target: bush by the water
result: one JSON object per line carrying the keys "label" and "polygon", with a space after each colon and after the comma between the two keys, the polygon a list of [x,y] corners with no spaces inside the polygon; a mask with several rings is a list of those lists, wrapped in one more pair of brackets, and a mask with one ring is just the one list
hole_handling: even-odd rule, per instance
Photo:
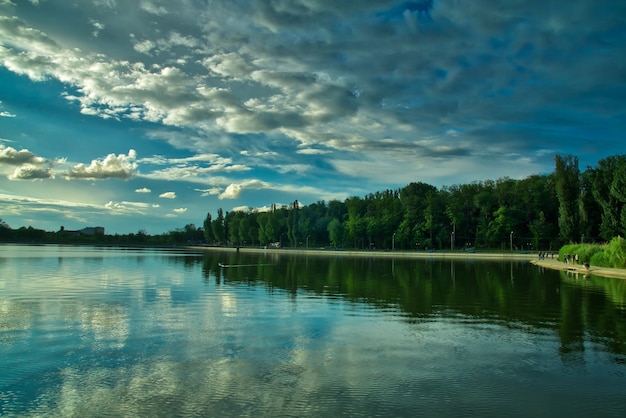
{"label": "bush by the water", "polygon": [[609,265],[605,267],[622,268],[626,268],[626,240],[621,237],[616,237],[611,240],[608,245],[605,246],[604,252]]}
{"label": "bush by the water", "polygon": [[[578,265],[587,261],[593,266],[613,268],[626,268],[626,240],[621,237],[615,237],[607,244],[571,244],[562,247],[559,252],[559,260],[563,261],[566,254],[573,256],[578,255]],[[573,258],[570,258],[571,262],[575,262]]]}
{"label": "bush by the water", "polygon": [[559,252],[559,260],[563,261],[565,259],[565,255],[570,255],[570,263],[576,263],[574,256],[578,254],[578,264],[582,264],[585,262],[590,262],[596,254],[603,253],[605,245],[595,244],[570,244],[562,247]]}
{"label": "bush by the water", "polygon": [[609,267],[610,263],[608,258],[605,252],[603,250],[602,252],[596,253],[594,257],[591,258],[590,263],[591,264],[595,266],[604,267]]}

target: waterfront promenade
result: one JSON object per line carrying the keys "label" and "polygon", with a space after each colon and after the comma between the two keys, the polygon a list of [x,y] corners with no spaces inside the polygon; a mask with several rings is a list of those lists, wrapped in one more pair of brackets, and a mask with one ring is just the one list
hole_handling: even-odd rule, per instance
{"label": "waterfront promenade", "polygon": [[547,268],[564,271],[570,271],[575,273],[626,279],[626,269],[606,268],[591,265],[588,270],[582,265],[565,263],[549,256],[540,260],[536,252],[477,252],[455,251],[414,251],[366,250],[346,250],[303,248],[294,249],[288,248],[281,249],[252,247],[215,247],[193,246],[189,249],[210,251],[212,250],[249,252],[260,253],[276,253],[318,256],[329,256],[333,257],[340,256],[368,257],[403,258],[426,258],[449,259],[481,259],[504,260],[526,260],[537,266]]}

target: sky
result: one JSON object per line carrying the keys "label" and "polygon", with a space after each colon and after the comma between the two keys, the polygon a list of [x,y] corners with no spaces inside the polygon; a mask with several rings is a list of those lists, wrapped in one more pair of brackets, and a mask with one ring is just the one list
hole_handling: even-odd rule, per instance
{"label": "sky", "polygon": [[440,187],[508,177],[516,179],[554,172],[554,154],[577,156],[582,170],[606,157],[623,154],[626,119],[626,1],[475,0],[363,1],[342,0],[0,0],[0,219],[13,228],[28,226],[52,231],[102,225],[108,233],[164,233],[192,223],[200,227],[208,212],[270,208],[274,204],[329,202],[421,182]]}

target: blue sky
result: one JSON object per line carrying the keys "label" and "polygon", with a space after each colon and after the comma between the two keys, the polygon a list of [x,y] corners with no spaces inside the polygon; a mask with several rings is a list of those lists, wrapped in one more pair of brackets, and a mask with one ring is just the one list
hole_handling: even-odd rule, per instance
{"label": "blue sky", "polygon": [[578,155],[582,169],[608,156],[623,154],[626,119],[626,2],[621,0],[591,1],[480,0],[388,1],[282,0],[81,0],[0,0],[0,218],[14,228],[30,225],[48,230],[103,225],[108,233],[165,232],[192,223],[200,226],[207,213],[286,204],[297,200],[305,204],[357,196],[419,181],[438,186],[553,172],[555,153]]}

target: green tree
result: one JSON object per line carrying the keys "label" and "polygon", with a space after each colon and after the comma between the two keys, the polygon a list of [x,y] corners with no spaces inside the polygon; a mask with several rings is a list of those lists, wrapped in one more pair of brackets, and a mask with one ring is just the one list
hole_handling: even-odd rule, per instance
{"label": "green tree", "polygon": [[580,236],[579,231],[579,220],[580,174],[578,164],[578,158],[571,155],[564,156],[556,155],[555,158],[556,167],[555,172],[556,188],[559,204],[559,215],[558,222],[561,240],[565,242],[576,242]]}
{"label": "green tree", "polygon": [[221,245],[223,244],[226,238],[226,229],[224,213],[222,208],[219,208],[217,218],[211,222],[211,227],[213,234],[215,240]]}
{"label": "green tree", "polygon": [[493,218],[493,213],[497,210],[498,206],[497,197],[495,193],[495,182],[489,181],[484,183],[483,188],[474,196],[473,203],[478,213],[478,217],[476,223],[476,233],[475,240],[469,243],[477,247],[485,247],[492,246],[489,237],[489,225]]}
{"label": "green tree", "polygon": [[358,197],[351,197],[345,200],[348,216],[346,223],[346,228],[349,239],[353,242],[353,248],[363,248],[365,243],[367,227],[364,219],[365,209],[365,201]]}
{"label": "green tree", "polygon": [[621,205],[620,212],[620,220],[618,228],[618,233],[623,236],[626,232],[626,159],[622,158],[618,166],[615,171],[614,177],[610,187],[611,193],[620,204]]}
{"label": "green tree", "polygon": [[508,248],[511,243],[513,228],[513,218],[511,209],[505,206],[501,206],[493,213],[493,220],[489,223],[488,236],[490,243],[498,243],[500,249]]}
{"label": "green tree", "polygon": [[192,223],[185,225],[184,229],[187,241],[192,243],[196,241],[198,237],[196,237],[197,229],[196,225]]}
{"label": "green tree", "polygon": [[258,239],[261,244],[267,244],[273,241],[273,232],[271,229],[271,225],[269,221],[269,213],[265,212],[259,214],[257,218],[258,230]]}
{"label": "green tree", "polygon": [[204,238],[206,243],[209,244],[213,243],[214,239],[214,236],[212,228],[212,217],[210,213],[207,213],[207,215],[203,223],[203,232]]}
{"label": "green tree", "polygon": [[432,191],[427,193],[426,200],[426,205],[424,211],[424,221],[421,228],[424,238],[420,243],[421,246],[429,248],[443,248],[443,243],[448,242],[449,234],[449,226],[445,211],[448,193],[445,189],[440,191]]}
{"label": "green tree", "polygon": [[626,166],[626,156],[623,155],[619,156],[613,156],[599,161],[595,168],[588,168],[585,173],[590,177],[591,191],[595,200],[601,209],[601,221],[599,229],[599,233],[601,238],[607,241],[620,234],[621,215],[623,204],[620,200],[618,186],[621,180],[616,180],[616,174],[625,169],[620,168]]}
{"label": "green tree", "polygon": [[530,225],[530,229],[532,234],[532,244],[535,249],[540,250],[544,250],[550,247],[549,239],[552,234],[552,230],[551,225],[547,222],[543,211],[540,211],[536,219],[532,221]]}
{"label": "green tree", "polygon": [[232,211],[226,213],[225,220],[226,230],[228,235],[227,237],[229,242],[233,245],[237,245],[241,242],[239,229],[241,216],[243,213],[239,211]]}
{"label": "green tree", "polygon": [[250,215],[242,212],[239,218],[238,233],[238,241],[244,245],[249,243],[254,245],[254,235],[251,236],[250,232],[251,224],[251,217]]}
{"label": "green tree", "polygon": [[288,211],[287,218],[287,234],[290,242],[292,246],[297,246],[300,237],[299,230],[299,203],[296,199],[290,206]]}
{"label": "green tree", "polygon": [[447,188],[447,195],[445,212],[448,217],[449,230],[447,236],[454,230],[455,234],[454,241],[457,246],[463,246],[466,242],[476,242],[476,233],[477,227],[480,223],[480,211],[475,204],[475,198],[484,188],[483,183],[478,182],[474,182],[470,184],[457,185]]}
{"label": "green tree", "polygon": [[7,223],[1,219],[0,220],[0,240],[4,241],[8,241],[13,239],[13,231]]}
{"label": "green tree", "polygon": [[329,222],[328,226],[329,240],[333,243],[335,247],[343,248],[345,237],[345,229],[341,222],[338,219],[334,218]]}

